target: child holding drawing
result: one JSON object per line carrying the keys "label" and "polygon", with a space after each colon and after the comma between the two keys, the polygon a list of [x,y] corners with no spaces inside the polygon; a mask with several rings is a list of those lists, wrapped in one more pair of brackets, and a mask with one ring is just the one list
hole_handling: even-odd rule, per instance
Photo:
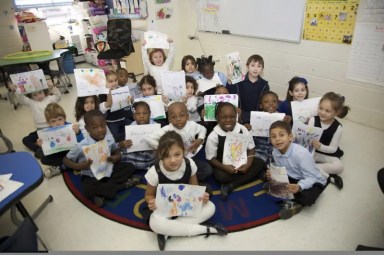
{"label": "child holding drawing", "polygon": [[[264,167],[264,163],[261,159],[255,158],[255,145],[253,140],[247,129],[236,121],[236,108],[230,103],[225,102],[217,104],[216,116],[218,123],[208,137],[206,144],[206,158],[214,169],[214,177],[221,185],[221,196],[225,201],[229,194],[237,187],[255,180]],[[242,144],[237,146],[244,146],[246,149],[247,158],[246,163],[237,168],[232,165],[223,164],[223,159],[228,155],[224,155],[224,147],[227,135],[231,132],[245,135],[249,143]]]}
{"label": "child holding drawing", "polygon": [[191,76],[186,75],[186,89],[187,95],[181,99],[186,104],[189,116],[189,120],[197,122],[200,121],[200,117],[198,111],[198,96],[197,98],[196,93],[198,86],[198,85],[195,79]]}
{"label": "child holding drawing", "polygon": [[309,121],[308,125],[323,128],[323,132],[320,141],[313,141],[312,144],[316,151],[314,155],[314,159],[324,176],[328,177],[328,180],[334,183],[339,189],[343,189],[343,182],[340,176],[337,175],[344,171],[343,165],[340,159],[344,153],[339,147],[342,135],[342,126],[336,117],[343,118],[347,115],[350,108],[344,105],[345,99],[344,97],[333,92],[328,92],[321,98],[318,110],[318,116],[312,117]]}
{"label": "child holding drawing", "polygon": [[242,111],[242,116],[243,124],[250,124],[250,111],[258,111],[260,106],[261,96],[264,92],[269,90],[269,86],[267,81],[261,78],[261,74],[264,68],[264,61],[260,55],[256,55],[256,54],[249,57],[246,64],[248,71],[243,81],[241,81],[238,83],[227,86],[230,94],[238,94],[239,98],[239,106]]}
{"label": "child holding drawing", "polygon": [[[22,139],[23,144],[28,148],[33,151],[36,158],[41,158],[43,155],[41,148],[37,143],[38,136],[37,134],[37,130],[41,129],[45,128],[49,126],[46,119],[45,120],[44,111],[46,107],[49,103],[56,103],[60,101],[61,97],[61,93],[52,83],[48,82],[49,89],[45,89],[28,94],[24,95],[16,93],[19,102],[26,105],[30,108],[35,126],[36,127],[36,131],[31,132],[31,133]],[[11,90],[16,91],[17,86],[13,84],[10,86]],[[53,94],[52,95],[48,94],[50,89]]]}
{"label": "child holding drawing", "polygon": [[[146,151],[128,152],[125,151],[132,146],[132,140],[129,139],[119,142],[119,146],[122,152],[122,162],[129,162],[133,164],[136,169],[141,170],[146,170],[154,164],[155,160],[155,154],[153,150]],[[140,101],[134,103],[132,107],[134,121],[129,125],[137,125],[156,124],[150,117],[151,112],[148,104],[144,101]]]}
{"label": "child holding drawing", "polygon": [[95,109],[99,110],[99,100],[97,96],[94,95],[90,96],[78,97],[75,104],[75,118],[80,130],[84,137],[86,136],[87,132],[85,128],[84,117],[85,113],[91,110]]}
{"label": "child holding drawing", "polygon": [[209,199],[209,194],[205,191],[202,208],[200,215],[196,217],[184,217],[170,218],[160,215],[157,210],[156,199],[156,189],[159,184],[170,183],[182,183],[194,185],[199,185],[196,177],[197,167],[192,159],[184,158],[185,151],[182,137],[174,131],[169,131],[160,138],[157,150],[157,156],[158,162],[146,173],[145,178],[147,181],[147,186],[145,194],[145,200],[148,206],[149,210],[153,211],[148,217],[150,227],[157,235],[159,249],[164,251],[166,240],[166,236],[183,236],[208,235],[212,234],[223,235],[228,235],[226,230],[221,224],[213,224],[203,223],[213,216],[215,210],[215,206]]}
{"label": "child holding drawing", "polygon": [[199,85],[198,91],[199,93],[198,94],[206,95],[210,95],[214,94],[216,85],[217,86],[222,85],[226,86],[227,84],[227,78],[225,74],[221,72],[215,72],[214,69],[215,62],[212,60],[212,56],[211,55],[207,57],[203,56],[201,58],[197,58],[198,71],[201,73],[201,78],[197,81]]}
{"label": "child holding drawing", "polygon": [[[110,90],[108,94],[103,94],[99,95],[100,107],[100,111],[106,114],[106,121],[109,129],[117,142],[124,140],[124,129],[125,125],[128,125],[133,121],[129,118],[130,106],[111,112],[111,108],[113,103],[112,91],[120,87],[118,84],[118,79],[117,75],[115,71],[110,70],[106,74],[107,86]],[[126,100],[128,105],[132,104],[131,103],[131,96],[127,96]]]}
{"label": "child holding drawing", "polygon": [[[89,134],[79,143],[72,149],[68,153],[64,158],[63,161],[66,166],[72,169],[81,170],[81,182],[86,196],[92,199],[96,206],[101,207],[105,205],[105,199],[114,199],[118,191],[130,188],[140,183],[140,178],[136,176],[130,178],[135,170],[132,164],[125,162],[120,162],[121,156],[120,151],[111,134],[107,133],[107,125],[103,114],[98,110],[91,110],[84,115],[85,127]],[[94,162],[90,159],[87,159],[83,151],[84,146],[92,145],[104,140],[105,140],[107,144],[110,156],[100,155],[98,160]],[[106,176],[99,180],[95,177],[94,173],[91,169],[91,165],[103,160],[113,163],[113,170],[110,176]]]}
{"label": "child holding drawing", "polygon": [[[274,148],[272,153],[276,166],[281,167],[285,167],[288,175],[289,183],[286,188],[294,195],[294,200],[288,200],[283,203],[283,207],[279,214],[281,219],[287,219],[300,212],[303,206],[309,206],[315,203],[315,202],[324,189],[327,181],[325,177],[321,174],[319,169],[316,165],[312,156],[309,151],[300,145],[293,143],[292,142],[294,138],[289,124],[283,121],[275,121],[270,128],[270,137]],[[270,172],[267,170],[266,176],[268,180],[271,178]]]}

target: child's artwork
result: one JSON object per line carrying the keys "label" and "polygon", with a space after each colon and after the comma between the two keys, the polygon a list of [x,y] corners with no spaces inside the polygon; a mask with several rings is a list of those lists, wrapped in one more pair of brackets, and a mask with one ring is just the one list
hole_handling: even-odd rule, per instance
{"label": "child's artwork", "polygon": [[219,85],[221,85],[220,82],[215,81],[217,80],[210,80],[203,78],[198,80],[197,79],[198,87],[198,88],[197,92],[203,92],[203,93],[208,90],[214,88]]}
{"label": "child's artwork", "polygon": [[135,83],[127,83],[126,86],[129,87],[130,93],[130,94],[134,99],[138,98],[143,97],[141,92],[137,84]]}
{"label": "child's artwork", "polygon": [[237,168],[247,163],[247,150],[248,144],[250,137],[247,135],[238,133],[228,132],[225,140],[223,154],[223,162],[221,162],[225,165],[231,165]]}
{"label": "child's artwork", "polygon": [[17,88],[16,92],[22,94],[27,94],[43,90],[48,88],[48,85],[43,72],[40,68],[37,70],[15,74],[11,74],[10,76],[12,83],[16,85],[18,87]]}
{"label": "child's artwork", "polygon": [[253,136],[265,137],[269,137],[269,129],[272,123],[279,120],[283,120],[285,115],[284,113],[272,113],[256,111],[251,111],[251,114],[250,123],[252,127],[252,131],[251,131]]}
{"label": "child's artwork", "polygon": [[140,151],[144,151],[153,150],[149,145],[145,139],[162,128],[160,124],[147,124],[145,125],[133,125],[125,126],[126,141],[127,140],[131,140],[133,145],[129,148],[128,148],[126,152],[128,153]]}
{"label": "child's artwork", "polygon": [[236,107],[238,107],[238,95],[236,94],[222,94],[218,95],[208,95],[204,96],[204,108],[205,110],[204,121],[216,121],[216,107],[217,103],[222,102],[228,102],[232,104]]}
{"label": "child's artwork", "polygon": [[110,156],[110,152],[109,147],[106,140],[102,140],[94,144],[86,146],[83,146],[82,149],[87,159],[91,159],[92,161],[91,167],[90,167],[93,174],[97,180],[99,180],[105,177],[110,177],[112,173],[113,167],[113,163],[107,161],[108,157]]}
{"label": "child's artwork", "polygon": [[151,113],[151,114],[150,118],[153,119],[157,120],[158,119],[165,119],[166,117],[165,108],[162,100],[162,96],[160,95],[155,95],[151,96],[138,98],[135,99],[136,102],[141,101],[147,102],[150,107]]}
{"label": "child's artwork", "polygon": [[77,141],[75,132],[74,132],[71,123],[69,125],[50,127],[37,131],[38,137],[43,141],[42,145],[42,149],[45,156],[53,154],[58,152],[65,151],[72,149],[76,145]]}
{"label": "child's artwork", "polygon": [[130,91],[128,86],[124,86],[117,89],[115,89],[111,91],[112,99],[112,104],[110,110],[112,112],[113,112],[126,107],[131,104],[128,98],[130,95]]}
{"label": "child's artwork", "polygon": [[291,104],[292,112],[292,116],[293,122],[301,121],[303,123],[307,124],[310,118],[317,115],[318,108],[321,97],[317,97],[315,98],[308,99],[301,101],[292,101]]}
{"label": "child's artwork", "polygon": [[107,87],[106,84],[106,78],[103,70],[101,69],[74,69],[74,73],[77,86],[77,94],[79,97],[95,95],[103,94],[107,94],[109,92]]}
{"label": "child's artwork", "polygon": [[272,165],[271,165],[269,169],[269,171],[271,175],[269,183],[269,194],[273,196],[282,198],[287,199],[292,199],[294,198],[293,194],[289,192],[287,186],[289,182],[287,171],[285,167],[279,167]]}
{"label": "child's artwork", "polygon": [[161,215],[165,217],[182,216],[196,216],[200,214],[202,206],[203,198],[205,191],[206,187],[202,186],[195,185],[181,184],[159,184],[157,188],[156,197],[155,203],[157,208],[156,211]]}
{"label": "child's artwork", "polygon": [[156,18],[159,19],[170,19],[172,17],[173,11],[173,7],[159,7],[161,8],[157,8],[156,13]]}
{"label": "child's artwork", "polygon": [[146,43],[145,46],[146,49],[153,48],[169,49],[168,36],[165,34],[159,32],[153,31],[147,31],[149,32],[144,32],[144,39]]}
{"label": "child's artwork", "polygon": [[227,65],[227,70],[229,74],[229,78],[233,84],[237,83],[243,80],[244,78],[244,76],[242,72],[240,58],[239,52],[234,52],[226,55]]}
{"label": "child's artwork", "polygon": [[165,71],[161,73],[162,87],[164,95],[168,97],[172,101],[176,100],[180,100],[183,96],[186,96],[186,87],[185,72],[183,71],[176,72],[170,71]]}
{"label": "child's artwork", "polygon": [[294,142],[304,147],[305,148],[313,155],[315,151],[312,145],[312,141],[317,140],[315,141],[319,141],[323,132],[323,129],[319,127],[309,126],[299,121],[300,122],[294,122],[292,129],[292,133],[294,134],[294,138],[295,138]]}

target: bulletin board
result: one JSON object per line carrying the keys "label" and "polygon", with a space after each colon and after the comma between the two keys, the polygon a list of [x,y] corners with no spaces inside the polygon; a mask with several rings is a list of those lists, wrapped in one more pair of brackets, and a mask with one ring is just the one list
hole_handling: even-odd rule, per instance
{"label": "bulletin board", "polygon": [[197,9],[199,30],[201,31],[253,37],[294,42],[300,42],[304,18],[306,0],[198,0]]}
{"label": "bulletin board", "polygon": [[352,41],[357,11],[360,0],[307,0],[304,28],[303,39],[321,41],[350,44]]}

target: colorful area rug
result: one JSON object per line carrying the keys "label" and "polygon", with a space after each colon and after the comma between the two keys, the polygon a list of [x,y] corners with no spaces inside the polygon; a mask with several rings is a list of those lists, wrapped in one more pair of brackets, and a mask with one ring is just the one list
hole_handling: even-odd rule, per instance
{"label": "colorful area rug", "polygon": [[[219,186],[212,177],[209,182],[213,190],[213,195],[210,200],[216,205],[216,210],[215,214],[210,221],[222,223],[230,233],[251,228],[271,222],[279,219],[279,207],[274,198],[265,193],[262,187],[263,183],[260,179],[238,188],[229,196],[227,201],[223,201],[220,196],[220,190]],[[144,196],[146,185],[142,184],[128,190],[122,191],[118,194],[117,198],[111,201],[107,201],[106,205],[102,208],[97,207],[88,199],[84,195],[80,181],[81,177],[75,173],[67,171],[63,173],[64,181],[73,195],[87,207],[100,215],[117,222],[136,228],[146,230],[150,230],[148,225],[144,221],[140,212],[140,209],[145,206]]]}

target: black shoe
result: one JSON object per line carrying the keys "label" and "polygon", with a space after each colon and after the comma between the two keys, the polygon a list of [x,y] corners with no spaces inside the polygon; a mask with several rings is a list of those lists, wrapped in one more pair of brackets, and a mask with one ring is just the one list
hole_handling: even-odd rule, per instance
{"label": "black shoe", "polygon": [[[205,223],[200,224],[203,225],[207,227],[207,232],[205,237],[208,237],[210,235],[215,235],[224,236],[228,234],[228,232],[224,226],[218,223],[205,222]],[[217,233],[212,233],[210,229],[211,228],[212,228],[216,229]]]}
{"label": "black shoe", "polygon": [[221,197],[223,200],[227,200],[228,197],[231,192],[232,194],[233,188],[232,184],[221,184]]}
{"label": "black shoe", "polygon": [[42,149],[37,149],[34,154],[34,157],[38,159],[41,159],[44,155]]}
{"label": "black shoe", "polygon": [[164,235],[158,234],[157,233],[157,238],[158,244],[160,251],[163,251],[165,248],[166,243],[166,239]]}
{"label": "black shoe", "polygon": [[139,184],[140,184],[140,183],[142,179],[142,177],[137,175],[135,175],[133,176],[126,181],[128,182],[124,183],[124,184],[126,188],[130,188]]}
{"label": "black shoe", "polygon": [[279,215],[281,219],[288,219],[292,217],[293,215],[297,214],[301,211],[302,207],[302,205],[296,202],[290,201],[288,200],[283,203],[283,208],[280,210]]}
{"label": "black shoe", "polygon": [[99,208],[104,206],[105,202],[105,198],[100,196],[94,196],[93,200],[96,206],[99,207]]}
{"label": "black shoe", "polygon": [[335,184],[337,188],[341,190],[343,187],[343,181],[341,177],[337,175],[333,174],[330,174],[329,177],[331,181],[331,182]]}

